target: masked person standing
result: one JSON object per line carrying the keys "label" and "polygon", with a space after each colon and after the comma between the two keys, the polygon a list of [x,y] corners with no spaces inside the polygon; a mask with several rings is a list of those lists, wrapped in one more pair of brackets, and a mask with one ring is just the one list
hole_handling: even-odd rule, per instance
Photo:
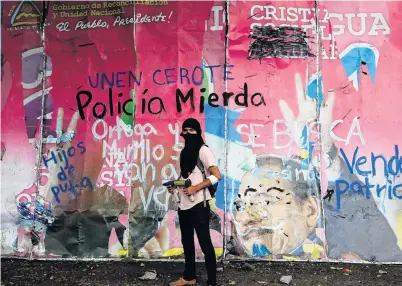
{"label": "masked person standing", "polygon": [[[181,152],[180,159],[181,179],[189,179],[192,183],[190,187],[178,189],[180,201],[179,206],[178,213],[185,258],[185,269],[183,277],[169,284],[171,286],[192,285],[196,285],[195,245],[194,244],[194,229],[197,235],[198,240],[205,257],[205,262],[208,278],[207,285],[216,286],[216,258],[214,248],[212,244],[209,225],[210,211],[210,207],[208,201],[212,198],[208,188],[221,180],[221,176],[214,154],[205,144],[201,134],[201,128],[200,124],[196,119],[188,118],[183,122],[181,135],[185,140],[185,144],[184,148]],[[174,188],[169,188],[169,192],[173,193]],[[199,161],[202,163],[204,170],[200,170],[201,165]]]}

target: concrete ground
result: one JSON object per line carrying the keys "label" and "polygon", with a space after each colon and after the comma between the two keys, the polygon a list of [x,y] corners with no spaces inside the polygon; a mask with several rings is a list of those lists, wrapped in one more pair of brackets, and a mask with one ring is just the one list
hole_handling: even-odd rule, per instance
{"label": "concrete ground", "polygon": [[[1,259],[1,285],[44,285],[48,286],[65,285],[94,285],[98,286],[109,285],[153,285],[168,285],[168,282],[178,278],[183,270],[184,264],[179,262],[144,262],[122,261],[95,262],[87,261],[33,261]],[[379,265],[324,263],[274,262],[231,262],[218,265],[218,277],[219,285],[242,285],[246,286],[257,285],[287,285],[280,281],[283,276],[291,276],[291,281],[289,285],[366,285],[402,285],[402,265]],[[199,276],[199,282],[206,281],[205,272],[203,264],[199,262],[197,269]],[[139,279],[148,271],[152,271],[148,275],[153,276],[156,270],[156,279],[143,281]]]}

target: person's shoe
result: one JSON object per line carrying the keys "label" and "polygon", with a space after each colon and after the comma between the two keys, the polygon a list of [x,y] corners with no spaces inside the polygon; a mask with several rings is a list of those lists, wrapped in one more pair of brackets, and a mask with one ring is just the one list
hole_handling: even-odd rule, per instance
{"label": "person's shoe", "polygon": [[181,277],[181,278],[176,281],[169,283],[169,286],[177,286],[192,285],[196,285],[196,281],[195,279],[191,280],[188,281]]}

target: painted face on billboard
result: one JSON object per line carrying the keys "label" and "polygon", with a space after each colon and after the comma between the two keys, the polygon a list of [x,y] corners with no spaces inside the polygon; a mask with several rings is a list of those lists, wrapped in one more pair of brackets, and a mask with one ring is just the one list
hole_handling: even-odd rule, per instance
{"label": "painted face on billboard", "polygon": [[312,234],[317,226],[320,212],[317,198],[318,192],[318,186],[314,184],[315,180],[309,180],[307,170],[301,170],[300,165],[295,161],[289,161],[284,164],[280,158],[266,156],[257,158],[257,166],[243,176],[236,201],[234,202],[232,214],[237,238],[247,254],[255,256],[259,254],[290,254]]}

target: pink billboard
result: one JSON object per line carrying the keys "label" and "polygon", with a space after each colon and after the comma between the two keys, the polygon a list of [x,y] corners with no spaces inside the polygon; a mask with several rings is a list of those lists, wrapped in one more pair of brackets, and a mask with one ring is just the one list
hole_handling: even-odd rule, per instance
{"label": "pink billboard", "polygon": [[[402,141],[399,115],[402,60],[400,11],[402,3],[393,1],[189,1],[152,0],[146,1],[2,1],[1,174],[2,256],[47,259],[80,258],[183,258],[176,203],[161,183],[178,177],[180,152],[184,145],[180,135],[182,122],[189,117],[197,118],[201,123],[204,139],[216,156],[223,177],[215,198],[209,202],[211,209],[210,229],[217,257],[225,259],[249,258],[307,260],[328,260],[402,262],[402,161],[399,146]],[[203,254],[197,244],[197,256],[202,259]]]}

